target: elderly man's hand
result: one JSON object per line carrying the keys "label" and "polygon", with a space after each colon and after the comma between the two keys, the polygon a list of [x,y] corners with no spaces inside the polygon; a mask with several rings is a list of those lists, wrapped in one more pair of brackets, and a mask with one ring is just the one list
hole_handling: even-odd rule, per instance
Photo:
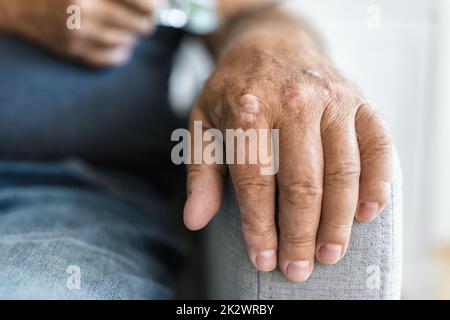
{"label": "elderly man's hand", "polygon": [[[151,33],[154,28],[152,20],[153,14],[157,6],[163,0],[0,0],[0,8],[2,20],[1,25],[4,30],[18,34],[33,40],[57,53],[80,60],[90,65],[99,67],[120,64],[126,62],[132,52],[133,46],[138,36]],[[81,10],[81,29],[69,30],[66,25],[66,21],[69,16],[66,11],[70,5],[77,5]]]}
{"label": "elderly man's hand", "polygon": [[[197,105],[192,112],[191,122],[202,121],[203,129],[216,128],[222,131],[239,128],[280,129],[280,172],[275,176],[261,176],[261,164],[233,164],[228,166],[241,211],[243,232],[250,259],[256,268],[262,271],[272,271],[277,265],[290,281],[304,282],[312,271],[315,258],[323,264],[335,264],[346,254],[354,218],[363,222],[369,222],[379,214],[387,203],[390,192],[391,174],[391,141],[389,131],[385,123],[357,91],[338,74],[310,38],[281,22],[270,27],[263,22],[261,26],[248,29],[229,43],[219,58],[215,72],[207,83]],[[219,209],[223,190],[223,180],[228,167],[218,164],[195,164],[188,167],[188,198],[184,211],[185,224],[192,230],[202,229]],[[278,216],[274,215],[278,205]]]}

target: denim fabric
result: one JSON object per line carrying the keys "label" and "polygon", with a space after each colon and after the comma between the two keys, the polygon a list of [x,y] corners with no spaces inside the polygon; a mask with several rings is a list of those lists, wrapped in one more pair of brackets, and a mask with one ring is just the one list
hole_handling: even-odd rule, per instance
{"label": "denim fabric", "polygon": [[[173,207],[155,189],[136,179],[119,174],[95,170],[79,163],[44,164],[28,163],[4,163],[0,164],[0,298],[5,299],[151,299],[174,298],[177,274],[187,247]],[[79,270],[79,287],[72,272]]]}
{"label": "denim fabric", "polygon": [[[140,41],[131,62],[121,67],[101,70],[95,70],[61,59],[26,41],[12,37],[0,36],[0,299],[151,299],[174,298],[176,291],[176,278],[187,246],[181,227],[180,207],[176,207],[175,195],[164,193],[170,176],[177,176],[170,161],[170,132],[180,125],[168,107],[166,95],[173,55],[180,38],[180,32],[161,28],[154,37]],[[171,185],[174,189],[183,190],[182,185]],[[84,162],[64,162],[73,158]]]}

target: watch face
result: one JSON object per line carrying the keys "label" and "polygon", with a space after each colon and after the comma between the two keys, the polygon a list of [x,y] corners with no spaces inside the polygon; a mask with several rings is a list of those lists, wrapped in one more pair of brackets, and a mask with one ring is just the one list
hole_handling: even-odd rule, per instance
{"label": "watch face", "polygon": [[219,26],[219,16],[216,9],[216,0],[168,0],[157,13],[156,18],[157,24],[164,26],[178,28],[184,28],[193,33],[204,34],[214,31]]}

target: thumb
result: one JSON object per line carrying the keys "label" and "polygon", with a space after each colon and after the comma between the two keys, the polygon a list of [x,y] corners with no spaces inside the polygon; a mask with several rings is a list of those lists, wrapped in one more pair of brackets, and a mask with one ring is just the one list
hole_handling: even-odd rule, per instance
{"label": "thumb", "polygon": [[[215,215],[220,208],[222,200],[224,179],[226,172],[226,166],[222,164],[207,164],[203,162],[200,164],[191,164],[187,166],[187,192],[188,196],[184,210],[184,222],[187,228],[194,231],[204,228]],[[199,108],[194,108],[191,115],[189,128],[192,138],[198,133],[193,124],[203,124],[200,131],[203,138],[203,133],[209,126],[205,116]],[[192,151],[197,149],[203,152],[205,145],[203,139],[199,140],[195,138],[191,140],[190,157],[192,161]]]}

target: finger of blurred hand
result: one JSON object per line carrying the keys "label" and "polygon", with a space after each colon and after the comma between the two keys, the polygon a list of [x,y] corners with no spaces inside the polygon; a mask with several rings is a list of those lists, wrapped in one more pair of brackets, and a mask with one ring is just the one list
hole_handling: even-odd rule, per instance
{"label": "finger of blurred hand", "polygon": [[98,7],[96,12],[91,13],[94,15],[102,22],[108,25],[130,31],[142,35],[148,34],[154,30],[154,24],[150,15],[144,15],[129,8],[129,7],[114,1],[102,0],[97,3]]}
{"label": "finger of blurred hand", "polygon": [[356,127],[359,143],[361,162],[361,173],[358,210],[356,216],[357,220],[364,222],[369,222],[379,215],[386,205],[388,201],[391,190],[392,170],[392,146],[389,129],[385,121],[369,106],[364,104],[358,110],[356,116]]}
{"label": "finger of blurred hand", "polygon": [[144,15],[151,16],[162,3],[164,1],[160,0],[111,0],[129,7],[132,9],[137,11]]}
{"label": "finger of blurred hand", "polygon": [[109,48],[90,47],[84,50],[82,49],[77,53],[73,54],[73,57],[82,61],[94,67],[104,67],[121,65],[125,63],[130,59],[132,52],[130,48],[125,47]]}
{"label": "finger of blurred hand", "polygon": [[97,25],[93,24],[89,29],[84,31],[85,35],[82,40],[82,42],[86,42],[89,46],[95,47],[106,48],[115,48],[119,47],[126,48],[132,48],[135,44],[137,40],[136,36],[129,32],[122,29],[118,28],[105,27],[101,25]]}

